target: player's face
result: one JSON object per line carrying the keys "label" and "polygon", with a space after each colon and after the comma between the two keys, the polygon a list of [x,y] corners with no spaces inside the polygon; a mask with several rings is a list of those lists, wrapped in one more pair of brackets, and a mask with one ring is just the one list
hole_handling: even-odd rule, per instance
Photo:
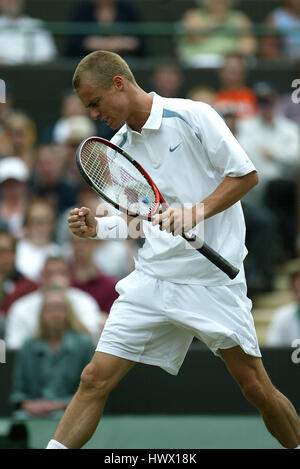
{"label": "player's face", "polygon": [[124,92],[123,94],[123,84],[122,80],[115,80],[110,88],[106,89],[94,84],[90,81],[85,81],[77,92],[79,97],[86,108],[89,109],[92,120],[100,120],[105,121],[107,125],[113,129],[118,129],[126,120],[129,114],[128,109],[128,101]]}

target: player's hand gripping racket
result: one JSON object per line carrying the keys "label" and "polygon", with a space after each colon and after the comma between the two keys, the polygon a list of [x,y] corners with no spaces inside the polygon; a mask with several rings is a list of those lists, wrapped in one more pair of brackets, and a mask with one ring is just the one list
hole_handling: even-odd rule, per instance
{"label": "player's hand gripping racket", "polygon": [[[143,168],[131,157],[123,150],[109,141],[99,137],[91,137],[84,140],[79,146],[76,155],[76,164],[81,174],[88,184],[105,200],[119,210],[130,216],[137,217],[145,220],[150,221],[154,215],[162,209],[166,209],[167,205],[153,181]],[[203,241],[194,235],[187,234],[183,233],[181,236],[203,255],[232,279],[236,277],[239,271],[225,259]]]}

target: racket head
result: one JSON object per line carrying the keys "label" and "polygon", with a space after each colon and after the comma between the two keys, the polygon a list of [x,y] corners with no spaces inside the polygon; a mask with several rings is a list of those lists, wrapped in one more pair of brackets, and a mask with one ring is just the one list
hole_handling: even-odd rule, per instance
{"label": "racket head", "polygon": [[76,165],[81,175],[88,184],[98,195],[117,209],[130,216],[147,220],[151,220],[154,214],[158,212],[161,204],[165,205],[165,202],[155,184],[145,170],[129,155],[121,148],[109,141],[103,138],[94,136],[86,139],[81,142],[76,153]]}

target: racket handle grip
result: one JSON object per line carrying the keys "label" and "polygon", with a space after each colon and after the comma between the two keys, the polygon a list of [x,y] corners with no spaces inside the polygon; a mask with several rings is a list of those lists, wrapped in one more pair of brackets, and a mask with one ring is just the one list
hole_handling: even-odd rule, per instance
{"label": "racket handle grip", "polygon": [[194,235],[190,236],[186,234],[182,234],[182,237],[195,249],[205,257],[226,274],[230,279],[234,279],[238,274],[239,270],[230,263],[212,248],[206,244],[203,240],[201,240]]}

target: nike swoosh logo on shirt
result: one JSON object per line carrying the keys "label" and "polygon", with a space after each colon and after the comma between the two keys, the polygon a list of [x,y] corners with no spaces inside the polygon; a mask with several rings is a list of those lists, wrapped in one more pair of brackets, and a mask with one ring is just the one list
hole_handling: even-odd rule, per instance
{"label": "nike swoosh logo on shirt", "polygon": [[173,152],[180,146],[182,142],[181,142],[174,147],[169,147],[169,151],[172,152]]}
{"label": "nike swoosh logo on shirt", "polygon": [[119,225],[116,224],[112,226],[109,226],[108,229],[110,231],[117,227]]}

